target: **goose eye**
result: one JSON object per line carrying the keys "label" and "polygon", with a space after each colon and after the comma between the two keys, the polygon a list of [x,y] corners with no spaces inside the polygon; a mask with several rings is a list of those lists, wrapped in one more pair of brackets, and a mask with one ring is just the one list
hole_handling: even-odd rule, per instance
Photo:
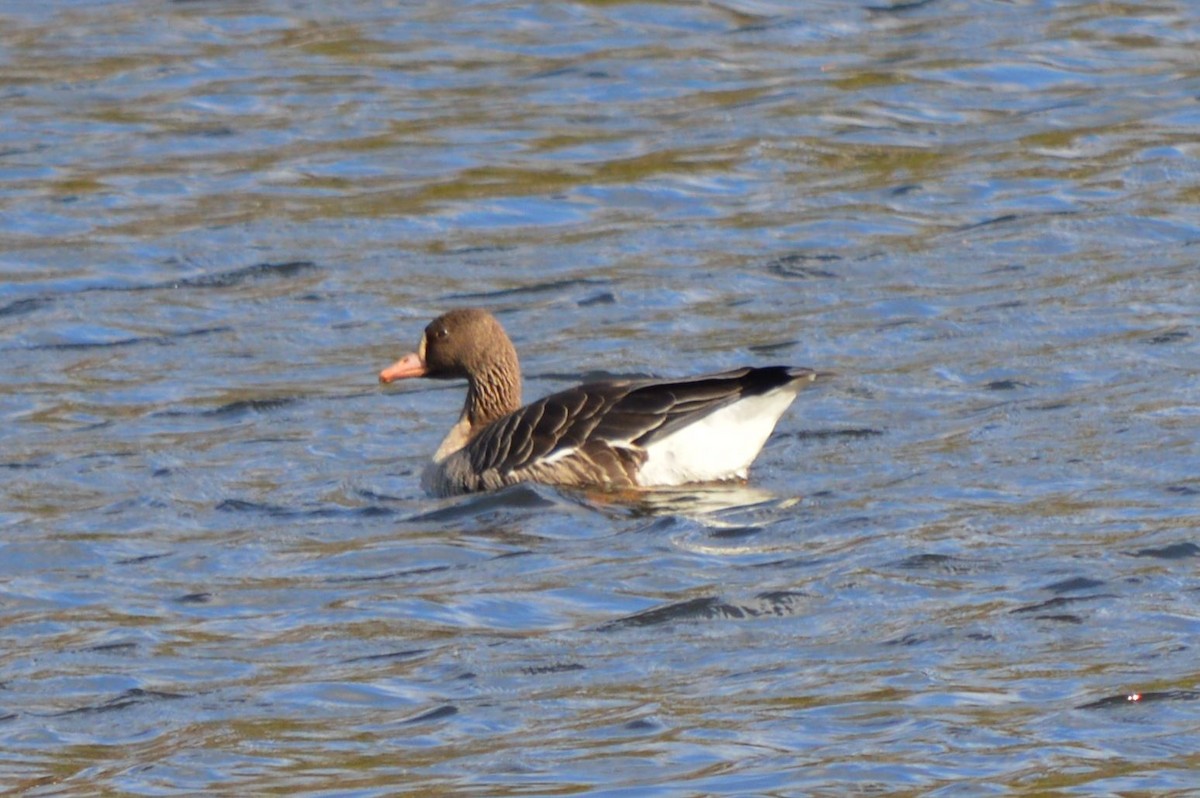
{"label": "goose eye", "polygon": [[430,325],[426,332],[427,336],[432,339],[437,340],[445,339],[449,333],[445,326],[437,325],[438,326]]}

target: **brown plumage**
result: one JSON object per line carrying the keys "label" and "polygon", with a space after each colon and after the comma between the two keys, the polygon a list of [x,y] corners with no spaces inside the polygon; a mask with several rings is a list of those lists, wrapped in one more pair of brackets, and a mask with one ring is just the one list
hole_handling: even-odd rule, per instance
{"label": "brown plumage", "polygon": [[778,419],[800,389],[818,376],[810,369],[779,366],[747,368],[677,380],[612,380],[581,385],[549,396],[522,407],[519,363],[514,347],[498,321],[486,310],[454,309],[429,323],[417,349],[380,373],[380,382],[417,377],[467,379],[467,396],[460,419],[439,448],[422,482],[438,496],[492,489],[524,481],[563,485],[620,488],[676,485],[691,481],[742,478]]}

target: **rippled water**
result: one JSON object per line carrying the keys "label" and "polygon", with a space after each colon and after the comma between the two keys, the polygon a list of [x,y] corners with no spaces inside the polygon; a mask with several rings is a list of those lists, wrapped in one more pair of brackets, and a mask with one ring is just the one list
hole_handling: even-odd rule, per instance
{"label": "rippled water", "polygon": [[[1017,794],[1162,795],[1200,790],[1200,345],[1199,35],[1190,3],[676,3],[54,2],[0,5],[0,790],[30,795],[335,793],[680,795]],[[799,397],[742,488],[687,491],[642,502],[528,486],[454,501],[423,496],[418,473],[456,415],[461,385],[376,386],[377,369],[411,348],[431,315],[464,303],[496,310],[518,342],[531,398],[596,373],[682,374],[773,361],[835,370],[838,378]]]}

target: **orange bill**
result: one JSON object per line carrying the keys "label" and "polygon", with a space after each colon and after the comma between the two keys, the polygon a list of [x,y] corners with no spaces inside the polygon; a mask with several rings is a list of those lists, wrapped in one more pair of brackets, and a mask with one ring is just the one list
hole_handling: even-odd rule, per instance
{"label": "orange bill", "polygon": [[379,379],[381,383],[390,383],[396,380],[425,376],[427,370],[425,365],[418,353],[410,353],[405,356],[380,372]]}

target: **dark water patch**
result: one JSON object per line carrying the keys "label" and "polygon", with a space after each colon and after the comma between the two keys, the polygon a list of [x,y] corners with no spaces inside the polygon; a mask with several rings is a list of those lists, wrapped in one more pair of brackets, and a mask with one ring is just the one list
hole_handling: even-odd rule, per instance
{"label": "dark water patch", "polygon": [[436,254],[448,256],[481,255],[485,255],[515,251],[516,245],[500,244],[486,244],[484,245],[470,245],[458,247],[444,248],[439,245],[435,246]]}
{"label": "dark water patch", "polygon": [[152,561],[170,556],[169,553],[157,553],[153,554],[141,555],[133,557],[116,560],[114,564],[121,565],[126,565],[139,564]]}
{"label": "dark water patch", "polygon": [[639,732],[660,732],[663,728],[663,724],[651,718],[639,718],[624,724],[622,728],[628,731]]}
{"label": "dark water patch", "polygon": [[1166,486],[1166,492],[1184,496],[1191,496],[1200,495],[1200,488],[1192,485],[1182,484],[1175,485]]}
{"label": "dark water patch", "polygon": [[580,307],[589,307],[599,305],[610,305],[616,303],[616,295],[608,291],[603,291],[581,300],[576,304]]}
{"label": "dark water patch", "polygon": [[107,341],[67,342],[30,345],[22,348],[33,351],[67,351],[125,347],[146,345],[169,346],[182,339],[224,333],[233,329],[226,326],[220,327],[200,328],[154,336],[137,336]]}
{"label": "dark water patch", "polygon": [[763,355],[767,355],[794,348],[799,342],[795,340],[789,340],[776,343],[752,345],[748,346],[747,350],[755,354]]}
{"label": "dark water patch", "polygon": [[314,262],[301,260],[276,263],[261,263],[217,273],[167,282],[132,290],[150,290],[162,288],[176,289],[183,288],[225,288],[234,287],[250,281],[266,279],[289,279],[319,268]]}
{"label": "dark water patch", "polygon": [[419,648],[415,649],[408,649],[399,651],[365,655],[342,660],[343,664],[367,662],[404,661],[414,659],[429,653],[434,649],[427,648]]}
{"label": "dark water patch", "polygon": [[274,397],[269,398],[238,400],[210,409],[200,411],[199,415],[210,417],[229,417],[250,414],[268,413],[275,410],[297,404],[301,400],[296,397]]}
{"label": "dark water patch", "polygon": [[584,666],[580,663],[570,662],[568,663],[556,663],[548,665],[530,666],[523,667],[521,670],[525,674],[533,676],[586,670]]}
{"label": "dark water patch", "polygon": [[1112,599],[1118,597],[1114,594],[1102,593],[1104,594],[1092,594],[1084,596],[1059,596],[1045,601],[1016,608],[1010,611],[1010,614],[1023,614],[1048,611],[1083,602],[1088,602],[1103,599]]}
{"label": "dark water patch", "polygon": [[0,469],[11,470],[30,470],[44,467],[44,465],[40,463],[30,462],[8,462],[6,463],[0,463]]}
{"label": "dark water patch", "polygon": [[[876,332],[881,333],[885,333],[898,329],[917,326],[918,322],[916,319],[904,318],[890,320],[879,324],[875,328]],[[927,338],[921,340],[938,340],[934,338]]]}
{"label": "dark water patch", "polygon": [[1190,541],[1184,541],[1160,547],[1143,548],[1131,553],[1130,556],[1137,557],[1148,557],[1169,560],[1177,560],[1200,556],[1200,546]]}
{"label": "dark water patch", "polygon": [[380,518],[395,515],[396,511],[392,508],[375,505],[362,506],[364,507],[346,508],[342,507],[326,508],[303,512],[302,516],[313,518],[337,518],[341,517],[366,518]]}
{"label": "dark water patch", "polygon": [[957,228],[957,232],[963,232],[990,226],[1001,225],[1009,223],[1017,220],[1022,217],[1017,214],[1004,214],[976,222],[963,225]]}
{"label": "dark water patch", "polygon": [[605,80],[612,79],[612,74],[603,70],[589,69],[573,66],[569,66],[539,71],[527,76],[525,80],[544,80],[552,78],[578,75],[592,80]]}
{"label": "dark water patch", "polygon": [[438,721],[452,717],[458,714],[459,710],[453,705],[444,705],[442,706],[407,719],[400,721],[400,725],[410,725],[414,724]]}
{"label": "dark water patch", "polygon": [[195,592],[193,593],[185,594],[174,599],[175,603],[186,604],[206,604],[211,602],[214,596],[211,592]]}
{"label": "dark water patch", "polygon": [[1153,345],[1159,345],[1173,343],[1190,337],[1190,333],[1186,330],[1180,329],[1175,329],[1163,333],[1157,334],[1145,340],[1146,343]]}
{"label": "dark water patch", "polygon": [[120,459],[138,456],[139,452],[131,450],[113,450],[109,451],[102,451],[90,452],[81,456],[80,460],[105,459]]}
{"label": "dark water patch", "polygon": [[872,14],[901,14],[917,10],[923,8],[936,2],[938,0],[908,0],[891,5],[867,6],[863,9]]}
{"label": "dark water patch", "polygon": [[872,428],[848,428],[846,429],[820,430],[806,430],[788,431],[776,434],[775,438],[785,438],[790,437],[800,440],[819,440],[840,438],[859,439],[884,435],[884,431]]}
{"label": "dark water patch", "polygon": [[984,386],[986,390],[995,391],[1008,391],[1030,387],[1029,384],[1021,381],[1009,379],[990,381]]}
{"label": "dark water patch", "polygon": [[1077,215],[1076,211],[1063,210],[1065,211],[1052,211],[1041,213],[1010,213],[984,219],[980,221],[962,225],[955,229],[955,233],[960,233],[990,227],[1008,225],[1017,221],[1037,220],[1055,217]]}
{"label": "dark water patch", "polygon": [[911,555],[896,563],[897,567],[916,570],[942,569],[956,560],[955,556],[933,553],[921,553],[923,554]]}
{"label": "dark water patch", "polygon": [[1077,706],[1076,709],[1106,709],[1120,707],[1131,707],[1163,702],[1187,702],[1200,700],[1200,691],[1192,690],[1169,690],[1141,693],[1132,693],[1109,696],[1089,703]]}
{"label": "dark water patch", "polygon": [[[226,126],[217,126],[215,127],[190,127],[180,132],[184,135],[188,135],[205,138],[224,138],[236,135],[237,131],[233,128]],[[178,2],[182,1],[185,2],[188,0],[174,0]],[[149,137],[153,137],[152,133]]]}
{"label": "dark water patch", "polygon": [[321,507],[316,509],[295,511],[294,515],[298,517],[315,519],[344,518],[381,518],[395,515],[396,511],[392,508],[375,505],[368,505],[360,507]]}
{"label": "dark water patch", "polygon": [[462,567],[461,566],[440,565],[413,568],[374,574],[358,574],[350,576],[344,576],[330,577],[325,580],[328,584],[348,584],[365,583],[392,580],[445,572]]}
{"label": "dark water patch", "polygon": [[994,563],[986,560],[935,553],[921,553],[906,557],[896,562],[893,566],[906,570],[937,572],[956,575],[978,573],[995,569]]}
{"label": "dark water patch", "polygon": [[[993,274],[1016,273],[1025,272],[1027,268],[1024,264],[1018,263],[1008,263],[999,266],[984,270],[982,274]],[[1010,300],[990,306],[983,307],[1022,307],[1025,303],[1021,300]]]}
{"label": "dark water patch", "polygon": [[681,602],[653,608],[605,623],[599,627],[599,631],[609,631],[626,628],[634,628],[661,625],[674,622],[719,617],[721,604],[719,597],[711,596],[691,599]]}
{"label": "dark water patch", "polygon": [[663,625],[677,622],[730,619],[737,620],[769,616],[785,617],[794,614],[802,600],[808,598],[807,594],[793,591],[772,591],[758,594],[752,600],[744,602],[726,602],[715,596],[701,597],[650,609],[608,622],[599,627],[600,631]]}
{"label": "dark water patch", "polygon": [[316,519],[339,518],[371,518],[395,515],[394,509],[373,505],[352,508],[323,506],[313,509],[296,509],[273,504],[255,502],[238,499],[224,499],[215,506],[216,510],[224,512],[247,512],[267,515],[273,518],[301,518]]}
{"label": "dark water patch", "polygon": [[612,284],[610,280],[595,278],[570,278],[559,280],[542,282],[506,289],[498,289],[493,291],[460,293],[444,295],[442,299],[446,301],[485,300],[558,292],[573,288],[600,286]]}
{"label": "dark water patch", "polygon": [[88,652],[105,653],[128,652],[137,649],[137,643],[127,642],[119,642],[117,643],[111,643],[101,644],[85,648],[80,650]]}
{"label": "dark water patch", "polygon": [[533,81],[581,74],[583,70],[580,67],[562,67],[537,71],[526,76],[525,80]]}
{"label": "dark water patch", "polygon": [[712,538],[720,540],[738,540],[754,536],[762,532],[762,527],[749,525],[747,526],[740,526],[714,529],[710,534]]}
{"label": "dark water patch", "polygon": [[1057,614],[1052,613],[1048,614],[1041,614],[1034,616],[1037,620],[1043,620],[1062,623],[1068,623],[1078,625],[1083,625],[1083,618],[1077,615],[1068,613],[1061,613]]}
{"label": "dark water patch", "polygon": [[88,705],[52,714],[51,717],[59,717],[112,712],[144,704],[186,698],[183,694],[137,688],[132,688],[103,703]]}
{"label": "dark water patch", "polygon": [[144,292],[183,289],[219,289],[237,286],[247,282],[268,279],[288,279],[309,271],[320,268],[312,261],[290,261],[278,263],[261,263],[212,274],[153,283],[129,285],[93,285],[83,288],[81,292]]}
{"label": "dark water patch", "polygon": [[22,315],[34,312],[51,304],[52,300],[40,297],[34,297],[17,300],[0,307],[0,317],[4,317]]}
{"label": "dark water patch", "polygon": [[221,512],[244,512],[270,515],[276,517],[290,516],[294,512],[281,506],[236,499],[225,499],[218,503],[214,509]]}
{"label": "dark water patch", "polygon": [[761,21],[739,26],[729,31],[730,35],[752,33],[759,33],[803,26],[805,22],[799,17],[770,16]]}
{"label": "dark water patch", "polygon": [[836,273],[813,265],[819,263],[835,263],[843,260],[841,256],[833,254],[794,253],[776,258],[768,262],[766,267],[769,273],[791,279],[831,279],[839,277]]}
{"label": "dark water patch", "polygon": [[810,594],[800,591],[776,590],[778,591],[765,591],[758,594],[754,597],[758,607],[765,611],[763,614],[783,616],[794,614],[798,604],[805,600],[813,598]]}
{"label": "dark water patch", "polygon": [[1059,595],[1097,588],[1104,585],[1105,581],[1082,577],[1074,577],[1069,579],[1052,583],[1044,587],[1043,589]]}
{"label": "dark water patch", "polygon": [[[953,639],[958,636],[958,632],[953,629],[945,628],[926,633],[910,632],[884,641],[881,645],[893,647],[914,647],[932,643],[939,643]],[[960,637],[976,642],[989,642],[995,639],[991,633],[977,631],[963,634]]]}
{"label": "dark water patch", "polygon": [[233,331],[232,326],[204,326],[204,328],[199,328],[192,330],[185,330],[181,332],[174,332],[163,337],[170,341],[177,341],[181,338],[191,338],[208,335],[219,335],[223,332],[228,332]]}
{"label": "dark water patch", "polygon": [[889,639],[883,642],[883,645],[888,646],[910,647],[924,644],[936,639],[938,636],[924,635],[913,633],[907,633],[898,637]]}

